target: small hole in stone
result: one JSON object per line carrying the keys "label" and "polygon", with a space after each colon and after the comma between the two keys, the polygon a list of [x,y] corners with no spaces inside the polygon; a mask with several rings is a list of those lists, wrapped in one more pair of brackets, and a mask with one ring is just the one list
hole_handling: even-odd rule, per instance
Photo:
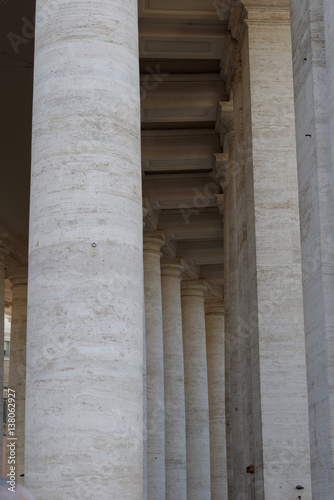
{"label": "small hole in stone", "polygon": [[98,245],[94,242],[92,244],[93,249],[94,248]]}

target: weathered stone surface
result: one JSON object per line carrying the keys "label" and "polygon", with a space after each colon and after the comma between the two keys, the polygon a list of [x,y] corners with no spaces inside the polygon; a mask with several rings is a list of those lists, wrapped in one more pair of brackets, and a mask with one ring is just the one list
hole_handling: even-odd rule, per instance
{"label": "weathered stone surface", "polygon": [[137,10],[135,0],[87,2],[60,0],[55,4],[48,0],[42,0],[37,4],[36,29],[30,222],[27,366],[26,442],[27,463],[25,480],[38,500],[59,498],[59,491],[69,500],[100,497],[111,499],[137,500],[142,498],[143,394],[143,286],[140,133]]}

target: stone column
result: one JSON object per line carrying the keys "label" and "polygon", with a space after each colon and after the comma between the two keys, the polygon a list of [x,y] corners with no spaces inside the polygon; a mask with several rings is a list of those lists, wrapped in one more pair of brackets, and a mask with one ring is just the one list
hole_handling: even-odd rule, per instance
{"label": "stone column", "polygon": [[[147,500],[147,395],[146,372],[146,342],[145,319],[145,304],[144,307],[144,312],[143,341],[143,395],[144,393],[143,402],[143,500]],[[146,225],[145,218],[148,214],[148,210],[144,206],[142,207],[143,213],[143,229]],[[144,277],[143,280],[144,283]]]}
{"label": "stone column", "polygon": [[184,269],[181,263],[168,263],[164,262],[161,266],[162,298],[164,347],[165,402],[165,438],[166,460],[166,500],[187,500],[186,471],[186,433],[185,410],[184,375],[183,342],[182,333],[181,290],[180,286],[181,280],[181,274]]}
{"label": "stone column", "polygon": [[[4,324],[5,302],[5,262],[6,256],[10,253],[4,243],[0,239],[0,346],[4,346]],[[0,416],[1,430],[3,425],[3,389],[4,367],[4,357],[2,354],[0,357]],[[3,431],[0,436],[0,472],[2,469]]]}
{"label": "stone column", "polygon": [[226,455],[225,408],[225,364],[224,360],[225,354],[224,343],[225,345],[224,324],[224,309],[222,303],[208,303],[205,307],[206,343],[207,355],[208,377],[209,420],[210,424],[210,456],[211,500],[228,499]]}
{"label": "stone column", "polygon": [[10,351],[9,378],[9,388],[15,391],[15,403],[16,417],[15,437],[17,438],[16,445],[16,477],[20,482],[24,482],[24,453],[25,431],[25,394],[26,372],[26,340],[27,318],[27,281],[28,277],[26,268],[19,268],[14,270],[10,270],[7,276],[11,283],[12,297],[12,309]]}
{"label": "stone column", "polygon": [[97,498],[142,500],[143,490],[143,282],[139,89],[137,0],[106,0],[86,2],[39,0],[36,11],[36,17],[29,256],[26,422],[26,484],[33,492],[37,500],[58,498],[60,490],[65,498]]}
{"label": "stone column", "polygon": [[148,500],[165,499],[165,421],[164,398],[164,375],[162,309],[160,263],[161,249],[164,244],[163,238],[144,237],[144,269],[145,303],[146,347],[146,370],[147,402],[147,494]]}
{"label": "stone column", "polygon": [[252,299],[248,313],[251,335],[252,362],[251,366],[254,433],[254,455],[256,498],[270,495],[271,500],[292,499],[297,497],[295,487],[297,483],[305,486],[301,498],[308,500],[312,498],[311,487],[307,389],[301,263],[298,193],[291,50],[291,42],[288,1],[282,1],[277,9],[272,9],[272,2],[262,1],[256,7],[252,1],[244,0],[246,16],[241,47],[245,160],[245,180],[248,204],[247,225],[249,280],[249,295]]}
{"label": "stone column", "polygon": [[298,0],[290,0],[293,58],[297,148],[302,258],[304,309],[308,376],[311,459],[312,467],[312,487],[313,497],[328,500],[334,498],[334,353],[333,335],[334,313],[334,173],[333,169],[334,99],[333,59],[334,33],[332,24],[334,3],[330,0],[304,1],[302,9]]}
{"label": "stone column", "polygon": [[183,281],[181,285],[182,293],[182,318],[183,336],[185,380],[186,422],[187,484],[187,495],[189,500],[210,500],[210,454],[208,390],[206,349],[204,300],[204,293],[207,289],[204,280]]}

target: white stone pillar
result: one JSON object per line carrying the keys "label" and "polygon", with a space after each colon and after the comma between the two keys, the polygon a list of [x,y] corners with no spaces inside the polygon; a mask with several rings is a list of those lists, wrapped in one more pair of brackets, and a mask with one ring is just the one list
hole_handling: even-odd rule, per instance
{"label": "white stone pillar", "polygon": [[15,391],[15,419],[16,455],[16,479],[23,483],[24,465],[25,420],[25,396],[26,374],[26,340],[27,318],[27,283],[28,277],[26,268],[18,268],[9,271],[8,278],[11,282],[12,298],[12,311],[11,326],[10,349],[9,378],[9,388]]}
{"label": "white stone pillar", "polygon": [[139,73],[138,62],[138,21],[136,0],[105,0],[85,2],[62,0],[39,0],[36,11],[35,57],[30,214],[27,352],[26,437],[25,483],[34,493],[37,500],[55,500],[61,494],[66,498],[97,498],[142,500],[143,489],[143,283]]}
{"label": "white stone pillar", "polygon": [[183,336],[185,379],[186,425],[187,480],[187,500],[210,500],[210,454],[208,390],[206,349],[204,300],[204,293],[207,289],[204,280],[183,281],[181,285],[182,295],[182,318]]}
{"label": "white stone pillar", "polygon": [[254,7],[254,2],[245,0],[247,19],[241,46],[245,161],[245,180],[248,204],[247,226],[249,280],[249,295],[252,299],[248,313],[249,326],[251,330],[251,363],[254,448],[256,499],[269,496],[271,500],[292,499],[297,497],[295,486],[299,484],[304,486],[302,500],[311,500],[310,458],[305,343],[301,267],[300,234],[292,72],[292,56],[288,1],[282,1],[278,8],[272,11],[272,3],[264,0]]}
{"label": "white stone pillar", "polygon": [[145,304],[146,346],[146,375],[147,397],[147,494],[148,500],[165,499],[165,421],[164,398],[164,369],[162,313],[161,280],[160,261],[161,249],[165,242],[160,238],[144,237],[144,270]]}
{"label": "white stone pillar", "polygon": [[210,434],[210,461],[211,465],[210,469],[211,483],[211,500],[220,500],[228,498],[226,457],[225,404],[225,364],[224,359],[225,355],[224,314],[224,306],[220,303],[209,303],[205,305],[206,342],[208,374],[208,388],[209,410]]}
{"label": "white stone pillar", "polygon": [[164,353],[165,399],[165,440],[166,462],[166,500],[187,500],[186,471],[186,433],[185,410],[184,375],[183,342],[182,333],[181,290],[180,286],[181,280],[181,274],[184,269],[181,263],[161,263],[162,298]]}
{"label": "white stone pillar", "polygon": [[334,43],[333,18],[334,3],[330,0],[304,1],[302,9],[299,0],[290,0],[293,56],[297,148],[302,258],[304,309],[308,379],[311,459],[312,469],[312,497],[327,500],[334,498],[334,353],[333,334],[334,312],[334,173],[333,167],[334,151],[334,109],[333,50]]}

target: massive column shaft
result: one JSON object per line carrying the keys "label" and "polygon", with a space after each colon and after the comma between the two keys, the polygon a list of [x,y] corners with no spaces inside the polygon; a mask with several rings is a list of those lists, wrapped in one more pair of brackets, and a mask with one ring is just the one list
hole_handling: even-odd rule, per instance
{"label": "massive column shaft", "polygon": [[227,477],[226,454],[225,409],[225,364],[224,360],[225,352],[224,317],[224,309],[222,305],[218,303],[214,304],[208,303],[205,308],[207,362],[208,370],[208,388],[209,410],[210,432],[211,494],[211,500],[220,500],[228,498]]}
{"label": "massive column shaft", "polygon": [[185,381],[186,423],[187,482],[187,500],[210,500],[210,458],[209,425],[208,390],[205,327],[204,294],[206,288],[202,281],[195,280],[182,283],[182,315]]}
{"label": "massive column shaft", "polygon": [[87,2],[39,0],[36,11],[36,24],[29,255],[26,426],[26,483],[33,491],[37,500],[58,498],[60,490],[65,498],[99,498],[137,500],[142,498],[143,390],[143,294],[139,83],[138,57],[137,2],[133,0],[104,0]]}
{"label": "massive column shaft", "polygon": [[166,500],[187,500],[186,475],[186,434],[185,411],[184,376],[183,342],[182,335],[181,292],[180,286],[181,274],[185,267],[177,263],[163,263],[161,267],[163,322],[164,346],[165,401],[165,431],[166,463]]}
{"label": "massive column shaft", "polygon": [[254,449],[256,494],[259,498],[270,496],[271,500],[292,499],[296,497],[295,487],[297,483],[304,485],[303,500],[311,497],[307,395],[305,348],[299,229],[298,191],[294,120],[290,31],[288,2],[274,12],[270,9],[254,7],[252,3],[244,2],[248,8],[245,34],[242,46],[242,76],[243,80],[246,176],[245,180],[249,203],[247,225],[250,296],[255,299],[250,305],[253,358],[252,368],[253,388]]}
{"label": "massive column shaft", "polygon": [[334,112],[333,47],[334,36],[333,27],[333,4],[332,0],[304,1],[302,10],[298,0],[291,0],[291,19],[293,54],[297,149],[301,223],[303,283],[306,344],[308,365],[311,455],[312,459],[312,489],[314,498],[329,500],[334,498],[334,360],[334,244],[334,190],[333,152]]}
{"label": "massive column shaft", "polygon": [[26,372],[26,339],[27,317],[27,268],[20,268],[9,272],[8,278],[12,284],[11,288],[12,292],[12,309],[11,330],[10,353],[9,378],[9,388],[15,391],[15,421],[16,453],[16,479],[23,482],[24,466],[25,417],[25,394]]}
{"label": "massive column shaft", "polygon": [[145,302],[146,348],[146,359],[147,415],[147,494],[148,500],[165,499],[165,422],[164,399],[164,366],[163,343],[162,310],[160,261],[160,250],[165,242],[159,238],[150,238],[144,237],[144,268]]}

